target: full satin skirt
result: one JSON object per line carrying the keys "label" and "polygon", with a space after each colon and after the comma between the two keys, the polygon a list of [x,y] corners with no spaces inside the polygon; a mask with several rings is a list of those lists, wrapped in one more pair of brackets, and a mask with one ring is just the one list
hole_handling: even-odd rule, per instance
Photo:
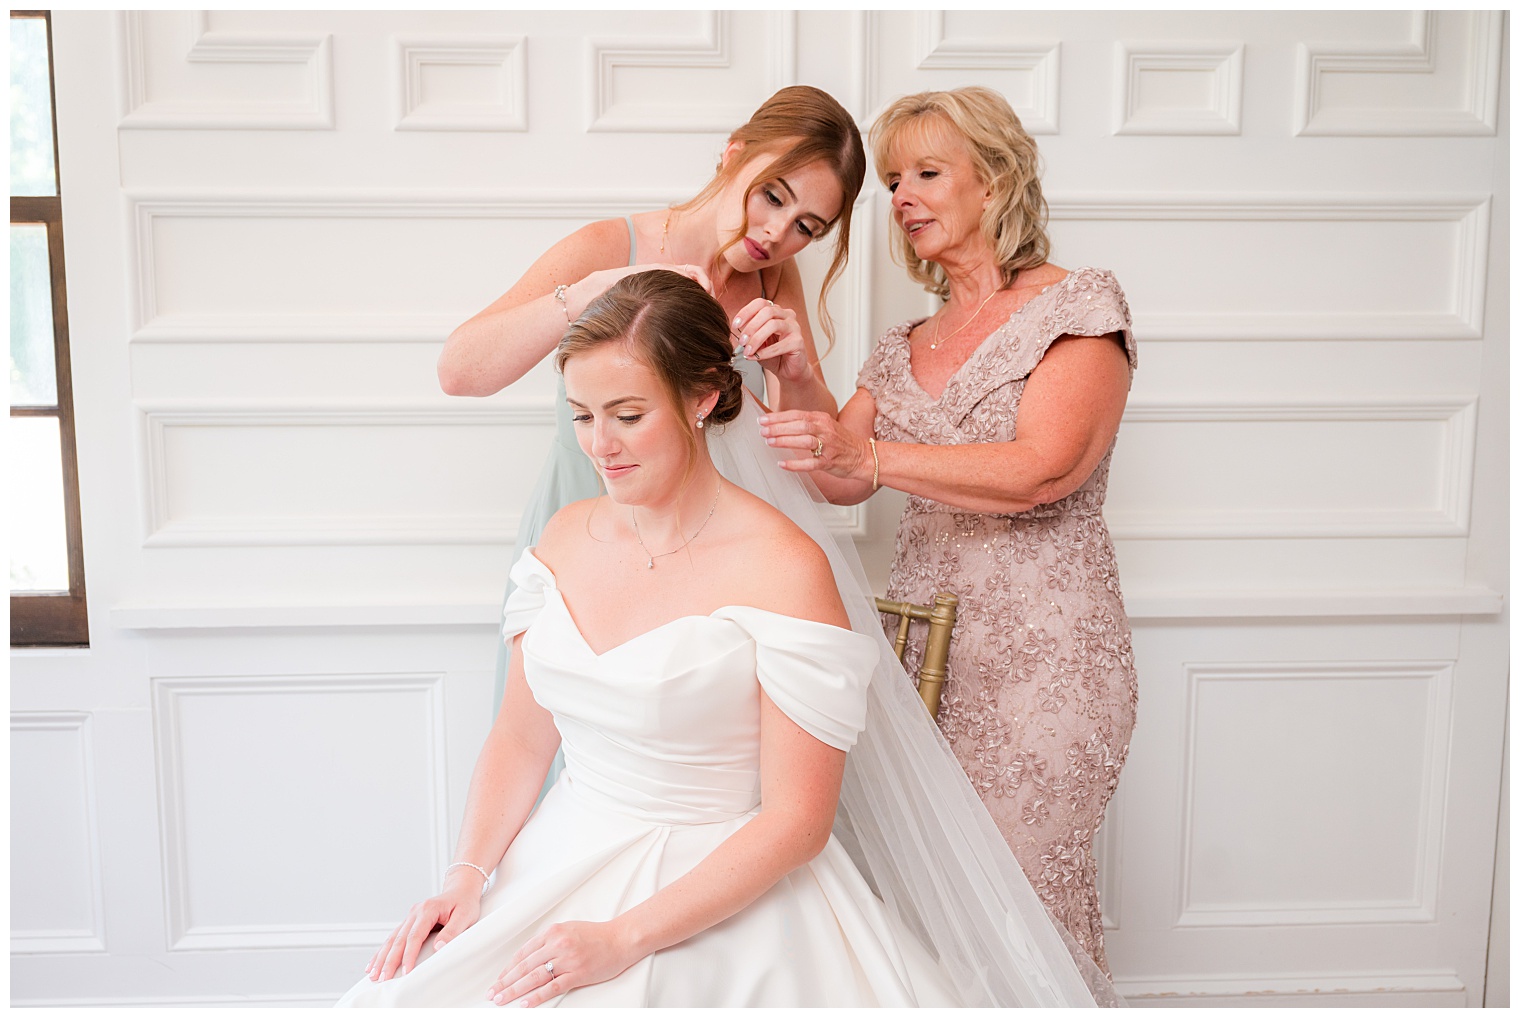
{"label": "full satin skirt", "polygon": [[[917,1006],[957,1004],[937,966],[887,914],[837,840],[832,837],[823,851],[737,914],[679,944],[647,956],[610,981],[572,989],[545,1006]],[[497,872],[495,886],[483,897],[481,919],[438,953],[430,936],[412,973],[381,983],[363,980],[342,998],[338,1006],[492,1006],[485,994],[524,942],[556,921],[609,921],[691,870],[755,814],[709,823],[660,823],[615,811],[578,793],[572,776],[566,774],[551,790],[513,844]]]}

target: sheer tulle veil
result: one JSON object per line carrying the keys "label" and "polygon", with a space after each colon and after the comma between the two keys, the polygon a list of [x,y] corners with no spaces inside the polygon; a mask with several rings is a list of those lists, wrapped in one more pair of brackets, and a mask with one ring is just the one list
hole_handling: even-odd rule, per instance
{"label": "sheer tulle veil", "polygon": [[1059,925],[1051,920],[922,703],[888,643],[853,543],[832,534],[820,509],[823,500],[809,478],[777,467],[778,454],[759,435],[756,403],[748,393],[739,418],[709,432],[708,449],[724,477],[771,503],[799,525],[827,552],[854,630],[881,640],[880,660],[868,691],[868,723],[848,758],[834,831],[886,904],[929,947],[970,1006],[1123,1006],[1111,983]]}

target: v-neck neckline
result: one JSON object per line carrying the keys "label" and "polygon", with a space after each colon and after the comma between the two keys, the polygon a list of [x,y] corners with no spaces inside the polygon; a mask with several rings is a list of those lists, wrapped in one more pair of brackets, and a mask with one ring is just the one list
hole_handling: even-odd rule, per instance
{"label": "v-neck neckline", "polygon": [[1008,314],[1007,318],[978,343],[965,360],[947,378],[938,396],[931,395],[920,381],[914,368],[911,336],[913,329],[927,320],[929,316],[908,322],[902,341],[906,360],[906,375],[920,394],[932,404],[942,405],[946,395],[972,363],[984,355],[994,337],[1012,325],[1030,305],[1034,304],[1055,288],[1073,278],[1080,269],[1074,269],[1046,286]]}

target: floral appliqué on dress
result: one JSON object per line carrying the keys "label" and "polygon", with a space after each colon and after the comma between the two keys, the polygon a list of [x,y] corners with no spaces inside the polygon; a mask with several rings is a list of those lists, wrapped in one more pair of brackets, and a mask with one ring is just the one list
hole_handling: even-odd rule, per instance
{"label": "floral appliqu\u00e9 on dress", "polygon": [[[1118,581],[1113,547],[1102,514],[1112,447],[1081,488],[1059,501],[1014,514],[975,513],[911,495],[901,520],[887,598],[929,603],[936,592],[952,592],[961,599],[939,724],[1044,904],[1107,972],[1092,846],[1128,751],[1138,699],[1131,636]],[[911,371],[909,335],[916,322],[902,323],[882,336],[858,380],[876,402],[875,435],[879,440],[942,445],[1013,441],[1024,383],[1052,343],[1063,336],[1120,335],[1133,371],[1136,357],[1128,304],[1114,276],[1104,269],[1080,268],[1031,299],[982,342],[934,400],[920,388]],[[907,654],[910,674],[922,658],[923,634],[915,631]]]}

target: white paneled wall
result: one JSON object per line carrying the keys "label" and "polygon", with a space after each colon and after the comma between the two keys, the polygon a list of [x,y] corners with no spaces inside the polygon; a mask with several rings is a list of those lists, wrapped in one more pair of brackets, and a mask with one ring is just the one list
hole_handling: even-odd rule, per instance
{"label": "white paneled wall", "polygon": [[[1134,626],[1142,705],[1132,755],[1099,844],[1110,957],[1120,989],[1136,1003],[1479,1004],[1484,995],[1507,671],[1508,136],[1504,13],[514,12],[155,12],[54,14],[61,158],[92,643],[89,651],[15,653],[12,694],[12,994],[14,1003],[328,1003],[353,981],[381,932],[435,882],[455,836],[469,769],[488,723],[495,622],[517,520],[553,430],[553,374],[545,365],[496,398],[455,400],[438,391],[433,365],[446,332],[506,289],[542,249],[582,223],[679,201],[705,182],[727,132],[777,87],[800,81],[830,89],[864,125],[896,94],[976,83],[1000,88],[1041,143],[1057,263],[1112,267],[1128,292],[1142,353],[1113,468],[1109,513]],[[930,306],[889,257],[888,201],[872,180],[857,207],[852,260],[830,303],[840,331],[824,369],[841,397],[880,331]],[[886,577],[900,495],[839,513],[879,584]],[[803,257],[815,290],[829,251]]]}

